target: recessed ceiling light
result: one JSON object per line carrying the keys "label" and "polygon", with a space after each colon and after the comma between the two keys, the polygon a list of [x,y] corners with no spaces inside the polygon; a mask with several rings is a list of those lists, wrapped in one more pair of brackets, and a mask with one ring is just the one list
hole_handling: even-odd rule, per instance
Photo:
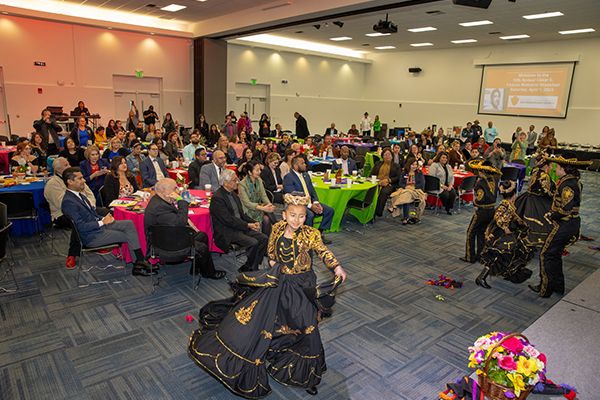
{"label": "recessed ceiling light", "polygon": [[345,36],[343,37],[330,38],[330,40],[335,41],[339,41],[352,40],[352,38],[350,37]]}
{"label": "recessed ceiling light", "polygon": [[366,36],[371,37],[388,36],[392,34],[388,33],[382,33],[378,32],[376,33],[372,33],[366,34]]}
{"label": "recessed ceiling light", "polygon": [[466,39],[464,40],[456,40],[450,42],[452,43],[457,44],[470,43],[474,43],[478,41],[474,39]]}
{"label": "recessed ceiling light", "polygon": [[546,12],[548,13],[535,14],[531,15],[527,15],[523,16],[523,18],[528,19],[535,19],[546,18],[562,16],[565,15],[561,12]]}
{"label": "recessed ceiling light", "polygon": [[476,26],[493,24],[493,22],[488,20],[484,20],[480,21],[476,21],[463,23],[460,23],[458,24],[464,27],[469,27]]}
{"label": "recessed ceiling light", "polygon": [[155,33],[154,32],[150,32],[151,35],[155,35]]}
{"label": "recessed ceiling light", "polygon": [[430,43],[413,43],[415,44],[410,44],[410,46],[417,47],[427,46],[431,46],[434,44]]}
{"label": "recessed ceiling light", "polygon": [[514,40],[519,39],[528,38],[531,36],[527,35],[524,34],[522,35],[504,36],[500,37],[500,39],[505,40]]}
{"label": "recessed ceiling light", "polygon": [[175,4],[172,4],[165,7],[161,8],[161,10],[166,11],[175,12],[186,8],[186,6],[179,5]]}
{"label": "recessed ceiling light", "polygon": [[364,51],[356,51],[354,50],[336,46],[310,42],[301,40],[282,37],[265,34],[260,34],[251,36],[238,38],[238,40],[286,47],[304,50],[317,51],[315,52],[325,53],[358,58],[362,58],[365,53]]}
{"label": "recessed ceiling light", "polygon": [[408,29],[409,32],[417,33],[420,32],[434,31],[438,29],[434,27],[421,27],[423,28],[418,28]]}
{"label": "recessed ceiling light", "polygon": [[197,0],[197,1],[201,2],[205,2],[208,0]]}
{"label": "recessed ceiling light", "polygon": [[378,47],[375,47],[375,49],[380,50],[395,49],[395,46],[382,46]]}
{"label": "recessed ceiling light", "polygon": [[571,34],[584,33],[595,32],[595,29],[591,28],[588,28],[584,29],[573,30],[563,31],[559,31],[560,34]]}

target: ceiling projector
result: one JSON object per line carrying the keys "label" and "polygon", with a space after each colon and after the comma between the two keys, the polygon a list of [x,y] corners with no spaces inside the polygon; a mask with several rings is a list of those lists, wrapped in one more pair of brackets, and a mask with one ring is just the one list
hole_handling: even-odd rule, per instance
{"label": "ceiling projector", "polygon": [[391,21],[388,21],[388,16],[386,13],[386,19],[385,21],[381,20],[376,24],[372,27],[375,32],[381,33],[385,33],[387,34],[398,33],[398,26]]}

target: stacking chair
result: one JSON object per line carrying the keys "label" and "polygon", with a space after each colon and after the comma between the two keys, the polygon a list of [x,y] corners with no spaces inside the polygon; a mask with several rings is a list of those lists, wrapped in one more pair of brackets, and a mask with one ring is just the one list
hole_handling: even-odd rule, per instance
{"label": "stacking chair", "polygon": [[108,208],[109,204],[107,204],[107,197],[105,186],[103,185],[99,190],[101,202],[102,202],[102,207]]}
{"label": "stacking chair", "polygon": [[35,226],[39,236],[39,245],[41,245],[43,228],[38,217],[38,211],[35,205],[33,194],[29,192],[19,191],[9,192],[0,193],[0,201],[6,205],[7,209],[7,216],[9,221],[14,220],[25,220],[29,219],[35,221]]}
{"label": "stacking chair", "polygon": [[[195,245],[194,240],[195,232],[191,226],[179,226],[155,225],[148,228],[147,242],[149,247],[150,259],[155,260],[159,260],[164,266],[164,263],[175,263],[187,260],[191,261],[192,265],[192,289],[196,290],[200,284],[201,278],[199,274],[197,283],[194,287],[196,270],[195,265]],[[162,276],[157,279],[155,284],[151,274],[151,293],[154,293],[156,286],[160,284],[160,280],[166,275],[165,271]]]}
{"label": "stacking chair", "polygon": [[356,151],[357,157],[360,156],[364,156],[369,152],[369,148],[365,146],[360,146],[356,148]]}
{"label": "stacking chair", "polygon": [[460,185],[457,189],[458,201],[458,213],[460,213],[461,197],[460,199],[461,194],[466,194],[470,192],[474,195],[474,188],[476,184],[477,180],[477,176],[473,175],[474,176],[470,176],[463,179]]}
{"label": "stacking chair", "polygon": [[373,154],[373,160],[374,164],[380,161],[381,161],[381,157],[379,155],[375,154]]}
{"label": "stacking chair", "polygon": [[16,289],[7,289],[0,286],[0,290],[11,293],[19,291],[19,287],[13,271],[14,264],[14,260],[10,246],[10,238],[9,233],[13,222],[8,222],[7,211],[6,204],[0,203],[0,266],[1,268],[5,261],[8,266],[6,271],[0,277],[0,282],[4,279],[9,272],[11,273]]}
{"label": "stacking chair", "polygon": [[[121,249],[123,244],[127,242],[117,242],[101,246],[92,247],[84,245],[74,221],[69,217],[65,215],[72,229],[75,233],[80,246],[80,254],[78,266],[77,284],[79,288],[87,287],[94,284],[98,284],[109,283],[107,280],[101,281],[96,281],[89,284],[81,285],[79,284],[81,273],[84,269],[85,254],[95,252],[99,250],[110,250],[118,248]],[[110,283],[119,284],[127,281],[126,264],[126,258],[125,254],[121,254],[121,258],[123,265],[122,267],[118,267],[111,265],[101,268],[94,265],[84,271],[88,272],[95,268],[104,270],[110,267],[117,269],[123,269],[123,280],[115,280]]]}
{"label": "stacking chair", "polygon": [[357,155],[354,159],[356,163],[357,167],[357,168],[359,171],[363,169],[364,165],[366,160],[364,155]]}
{"label": "stacking chair", "polygon": [[[237,273],[238,265],[238,258],[244,255],[245,253],[246,247],[243,247],[233,243],[231,243],[229,247],[229,249],[220,249],[225,252],[226,252],[226,254],[232,253],[235,271],[233,272]],[[213,232],[214,232],[213,228],[212,217],[210,218],[211,230]],[[222,256],[222,253],[219,253],[219,256]],[[214,242],[214,235],[213,237],[213,244]]]}
{"label": "stacking chair", "polygon": [[[68,255],[63,253],[60,253],[57,249],[55,245],[55,231],[56,229],[63,230],[67,230],[64,228],[60,227],[56,225],[54,221],[52,221],[51,230],[51,254],[55,256],[68,257]],[[50,213],[50,207],[48,203],[41,203],[39,207],[43,209]]]}
{"label": "stacking chair", "polygon": [[501,169],[502,175],[501,180],[507,180],[514,181],[516,182],[517,194],[519,193],[519,179],[520,169],[515,167],[504,167]]}
{"label": "stacking chair", "polygon": [[427,197],[432,196],[436,198],[435,209],[435,216],[439,215],[439,209],[441,206],[441,201],[438,193],[433,193],[440,190],[440,179],[436,177],[428,175],[425,175],[425,186],[424,190],[427,194]]}
{"label": "stacking chair", "polygon": [[[378,189],[377,185],[371,188],[367,191],[363,200],[353,199],[349,200],[346,206],[346,211],[345,209],[344,214],[341,219],[343,220],[348,208],[353,209],[362,210],[363,228],[366,228],[365,214],[365,210],[373,205],[374,198]],[[375,216],[373,219],[373,225],[375,222]],[[350,231],[354,231],[350,229],[346,229]],[[363,234],[359,231],[355,231],[357,232]]]}

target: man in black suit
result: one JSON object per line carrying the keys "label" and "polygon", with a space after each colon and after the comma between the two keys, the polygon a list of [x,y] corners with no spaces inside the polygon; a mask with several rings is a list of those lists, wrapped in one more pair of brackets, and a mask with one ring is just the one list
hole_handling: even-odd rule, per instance
{"label": "man in black suit", "polygon": [[[155,187],[156,193],[149,202],[145,210],[144,219],[145,234],[148,235],[148,231],[149,227],[157,225],[184,226],[191,226],[195,232],[194,238],[196,257],[196,272],[206,278],[219,279],[225,276],[225,271],[216,271],[213,262],[209,247],[209,242],[207,234],[199,230],[191,221],[188,215],[189,203],[183,199],[177,190],[177,184],[172,178],[163,178],[157,182]],[[181,260],[186,259],[187,249],[185,254],[181,254]],[[195,273],[190,268],[190,274]],[[149,246],[147,252],[149,253]]]}
{"label": "man in black suit", "polygon": [[55,155],[59,153],[61,147],[60,144],[60,139],[57,133],[62,131],[62,127],[59,126],[54,118],[51,118],[51,113],[48,109],[44,109],[41,114],[42,118],[34,122],[33,126],[37,132],[41,134],[47,144],[47,155]]}
{"label": "man in black suit", "polygon": [[151,143],[148,147],[148,156],[140,164],[140,172],[142,179],[142,184],[143,188],[149,188],[155,185],[157,181],[165,177],[169,177],[170,176],[166,168],[165,162],[159,157],[159,152],[157,144]]}
{"label": "man in black suit", "polygon": [[238,188],[239,180],[232,170],[227,169],[221,172],[219,179],[221,186],[212,196],[210,207],[210,213],[213,225],[213,238],[216,245],[222,250],[228,252],[230,244],[233,243],[246,248],[247,262],[237,271],[242,272],[253,270],[257,270],[265,255],[269,238],[261,232],[260,224],[244,213],[240,199],[235,192]]}
{"label": "man in black suit", "polygon": [[297,112],[296,113],[295,111],[294,116],[296,119],[296,136],[301,139],[304,139],[310,135],[308,128],[306,119]]}
{"label": "man in black suit", "polygon": [[150,272],[152,268],[145,258],[140,246],[139,237],[133,222],[128,220],[122,221],[116,221],[110,213],[104,217],[100,216],[85,196],[81,194],[86,184],[84,179],[78,167],[71,167],[63,171],[63,179],[67,189],[62,202],[62,212],[73,220],[81,238],[82,243],[87,246],[94,247],[120,242],[127,242],[131,258],[134,262],[133,275],[149,276],[157,271]]}
{"label": "man in black suit", "polygon": [[333,137],[336,135],[337,135],[337,130],[335,127],[335,123],[331,123],[331,126],[325,130],[325,134],[328,134]]}
{"label": "man in black suit", "polygon": [[202,147],[196,149],[194,161],[190,163],[188,168],[189,186],[192,189],[199,189],[204,190],[204,187],[201,188],[199,183],[200,177],[200,173],[203,166],[209,163],[207,160],[207,154],[206,150]]}

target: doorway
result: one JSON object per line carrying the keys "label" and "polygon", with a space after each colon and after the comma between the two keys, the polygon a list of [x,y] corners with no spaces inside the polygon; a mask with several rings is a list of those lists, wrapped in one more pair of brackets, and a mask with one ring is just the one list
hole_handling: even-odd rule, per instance
{"label": "doorway", "polygon": [[0,67],[0,136],[4,136],[10,140],[10,129],[7,111],[6,106],[6,101],[4,85],[3,72],[2,67]]}
{"label": "doorway", "polygon": [[128,116],[130,110],[135,111],[134,105],[138,108],[139,118],[143,122],[143,113],[151,104],[161,121],[163,117],[161,113],[162,105],[161,101],[162,83],[162,78],[138,78],[130,76],[125,76],[113,75],[113,82],[115,113],[115,119],[123,120],[123,126],[127,120]]}
{"label": "doorway", "polygon": [[247,112],[252,122],[258,123],[263,113],[269,115],[270,105],[270,85],[258,84],[236,83],[236,97],[235,112],[238,114],[243,111]]}

